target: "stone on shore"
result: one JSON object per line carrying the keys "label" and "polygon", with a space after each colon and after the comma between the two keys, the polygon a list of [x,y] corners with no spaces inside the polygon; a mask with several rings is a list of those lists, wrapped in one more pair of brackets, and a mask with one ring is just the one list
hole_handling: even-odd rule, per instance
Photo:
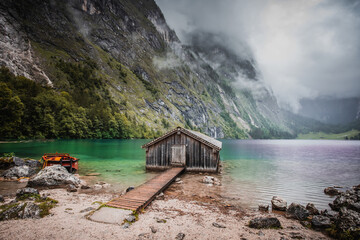
{"label": "stone on shore", "polygon": [[26,165],[22,165],[24,166],[15,166],[9,169],[4,171],[2,175],[4,178],[11,179],[15,179],[23,177],[29,177],[35,174],[37,170]]}
{"label": "stone on shore", "polygon": [[306,208],[308,211],[310,215],[319,215],[319,211],[315,206],[314,204],[310,203],[308,203],[306,207]]}
{"label": "stone on shore", "polygon": [[39,195],[39,191],[36,189],[28,187],[25,188],[16,190],[18,191],[16,193],[16,198],[18,199],[24,196],[25,195],[30,196]]}
{"label": "stone on shore", "polygon": [[265,211],[266,213],[269,209],[269,204],[260,204],[259,203],[258,208],[260,211]]}
{"label": "stone on shore", "polygon": [[272,208],[273,210],[286,211],[287,206],[287,202],[279,197],[275,196],[274,195],[271,201],[272,205]]}
{"label": "stone on shore", "polygon": [[212,186],[213,185],[221,185],[220,180],[215,177],[209,176],[204,176],[202,180],[203,183],[208,184]]}
{"label": "stone on shore", "polygon": [[43,169],[35,176],[29,180],[27,186],[32,187],[38,186],[47,187],[55,187],[69,185],[69,184],[78,185],[81,183],[80,179],[75,176],[67,171],[65,167],[58,165],[53,165],[55,166],[50,166]]}
{"label": "stone on shore", "polygon": [[20,203],[10,204],[6,205],[7,209],[1,212],[0,215],[0,221],[21,218],[21,219],[30,218],[40,218],[40,207],[36,204],[31,202],[27,202],[25,203]]}
{"label": "stone on shore", "polygon": [[178,240],[183,240],[185,238],[185,234],[180,232],[181,233],[178,233],[175,239]]}
{"label": "stone on shore", "polygon": [[3,196],[1,194],[0,196],[0,202],[4,202],[5,200]]}
{"label": "stone on shore", "polygon": [[324,193],[331,196],[332,196],[338,195],[342,192],[337,189],[338,188],[332,187],[328,187],[324,189]]}
{"label": "stone on shore", "polygon": [[249,227],[258,229],[269,228],[281,228],[281,224],[279,220],[277,218],[273,217],[260,217],[250,220],[249,225]]}
{"label": "stone on shore", "polygon": [[301,221],[307,219],[308,215],[309,217],[309,212],[303,205],[295,203],[291,203],[291,205],[287,208],[286,213],[286,217],[293,218]]}
{"label": "stone on shore", "polygon": [[317,215],[313,217],[311,222],[313,227],[316,228],[321,228],[323,229],[328,228],[332,225],[331,224],[330,218],[329,218],[325,216],[319,215]]}

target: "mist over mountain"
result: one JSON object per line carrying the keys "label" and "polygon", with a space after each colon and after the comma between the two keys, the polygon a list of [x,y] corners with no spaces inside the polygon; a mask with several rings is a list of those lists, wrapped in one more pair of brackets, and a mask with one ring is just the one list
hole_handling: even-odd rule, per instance
{"label": "mist over mountain", "polygon": [[301,109],[301,99],[314,99],[332,96],[336,99],[360,97],[360,69],[358,65],[360,58],[360,2],[355,0],[343,1],[328,0],[324,1],[261,1],[227,0],[222,1],[210,0],[195,1],[185,0],[174,1],[164,0],[156,0],[163,12],[171,28],[175,30],[182,41],[191,43],[193,33],[203,32],[222,36],[227,40],[218,42],[231,49],[232,53],[242,56],[250,56],[257,63],[257,67],[261,80],[271,88],[280,106],[296,113]]}
{"label": "mist over mountain", "polygon": [[[223,26],[223,20],[209,18],[206,27],[193,25],[185,30],[169,27],[163,13],[153,0],[131,1],[70,0],[64,1],[23,1],[8,0],[0,2],[0,63],[2,67],[0,72],[2,105],[1,133],[2,138],[153,138],[178,125],[197,130],[218,138],[294,138],[298,133],[318,130],[323,127],[320,123],[281,109],[283,97],[268,76],[258,51],[237,22]],[[303,95],[295,94],[286,104],[297,103]],[[223,2],[211,2],[216,7],[222,12]],[[206,6],[198,17],[209,16]],[[202,5],[197,2],[192,5],[194,11]],[[286,96],[291,96],[295,92],[289,91]],[[179,0],[180,5],[188,2]],[[166,15],[166,8],[160,4]],[[231,20],[230,15],[224,19]],[[201,23],[207,22],[199,19]]]}

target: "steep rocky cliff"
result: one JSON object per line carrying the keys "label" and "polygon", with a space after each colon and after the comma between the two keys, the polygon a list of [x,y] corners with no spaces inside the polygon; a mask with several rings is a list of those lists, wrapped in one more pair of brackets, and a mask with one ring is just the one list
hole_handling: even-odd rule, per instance
{"label": "steep rocky cliff", "polygon": [[[179,125],[198,129],[214,137],[248,138],[252,136],[283,137],[290,137],[293,133],[287,125],[272,93],[262,82],[255,60],[248,56],[242,56],[218,44],[216,36],[210,35],[205,39],[194,36],[191,44],[184,47],[177,37],[175,32],[168,27],[161,11],[153,0],[132,1],[74,0],[61,1],[49,0],[6,0],[0,2],[0,64],[8,68],[17,75],[22,75],[42,84],[47,85],[59,92],[67,92],[75,96],[74,86],[81,84],[63,65],[69,63],[83,63],[93,68],[93,78],[100,79],[101,83],[95,82],[95,95],[102,99],[110,98],[109,102],[113,108],[139,124],[145,124],[151,130],[161,133],[174,126]],[[86,92],[89,81],[81,91]],[[82,97],[78,102],[85,101]]]}

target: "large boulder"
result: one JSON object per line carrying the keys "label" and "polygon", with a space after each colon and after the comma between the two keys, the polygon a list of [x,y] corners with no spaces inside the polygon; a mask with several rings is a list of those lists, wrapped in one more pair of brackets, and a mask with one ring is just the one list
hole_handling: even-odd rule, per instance
{"label": "large boulder", "polygon": [[292,218],[296,219],[301,220],[301,221],[306,220],[309,215],[309,211],[307,210],[306,209],[303,205],[295,203],[291,203],[291,205],[287,208],[286,212],[286,216]]}
{"label": "large boulder", "polygon": [[249,227],[254,228],[260,229],[265,228],[281,228],[281,224],[279,220],[277,218],[273,217],[260,217],[250,220],[249,225]]}
{"label": "large boulder", "polygon": [[286,211],[287,206],[287,202],[279,197],[275,196],[274,195],[271,201],[272,205],[272,208],[273,210]]}
{"label": "large boulder", "polygon": [[24,166],[15,166],[3,172],[2,176],[9,179],[14,178],[29,177],[35,174],[36,173],[36,169],[30,167],[26,165],[22,165]]}
{"label": "large boulder", "polygon": [[52,187],[63,186],[67,185],[72,184],[76,186],[80,184],[81,183],[80,179],[75,176],[67,171],[65,167],[58,165],[54,165],[56,166],[50,166],[45,168],[40,171],[37,175],[30,179],[27,185],[29,187],[43,186],[44,187]]}
{"label": "large boulder", "polygon": [[313,227],[316,228],[323,228],[321,229],[329,228],[331,225],[331,221],[329,217],[324,216],[320,215],[317,215],[313,217],[311,222]]}

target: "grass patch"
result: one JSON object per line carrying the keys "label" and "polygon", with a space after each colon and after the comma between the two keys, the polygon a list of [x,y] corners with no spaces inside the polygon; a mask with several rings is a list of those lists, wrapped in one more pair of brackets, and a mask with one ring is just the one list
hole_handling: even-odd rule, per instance
{"label": "grass patch", "polygon": [[354,130],[353,128],[353,130],[341,133],[332,133],[316,132],[312,132],[305,134],[299,134],[297,138],[298,139],[321,139],[336,140],[340,140],[351,139],[356,137],[359,136],[360,132],[359,130]]}

